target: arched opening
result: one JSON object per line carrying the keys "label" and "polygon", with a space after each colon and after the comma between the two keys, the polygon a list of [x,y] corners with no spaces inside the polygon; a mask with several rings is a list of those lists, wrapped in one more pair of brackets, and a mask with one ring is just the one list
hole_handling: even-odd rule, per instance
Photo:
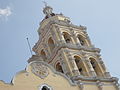
{"label": "arched opening", "polygon": [[84,40],[83,36],[79,35],[77,36],[79,41],[79,42],[81,46],[86,46],[87,45],[85,39]]}
{"label": "arched opening", "polygon": [[47,58],[45,53],[43,49],[41,51],[41,56],[43,60],[46,60]]}
{"label": "arched opening", "polygon": [[97,62],[94,58],[90,58],[90,62],[97,76],[102,76],[102,72]]}
{"label": "arched opening", "polygon": [[78,56],[74,56],[75,61],[79,71],[81,75],[86,76],[87,76],[87,72],[83,63],[80,57]]}
{"label": "arched opening", "polygon": [[44,86],[40,89],[43,90],[50,90],[50,88],[46,86]]}
{"label": "arched opening", "polygon": [[62,67],[59,62],[56,64],[56,71],[63,73],[64,73]]}
{"label": "arched opening", "polygon": [[55,45],[53,39],[50,37],[48,40],[48,45],[51,51],[52,53],[52,51],[55,47]]}
{"label": "arched opening", "polygon": [[67,43],[72,43],[72,42],[71,38],[69,34],[65,32],[63,32],[64,39],[66,42]]}

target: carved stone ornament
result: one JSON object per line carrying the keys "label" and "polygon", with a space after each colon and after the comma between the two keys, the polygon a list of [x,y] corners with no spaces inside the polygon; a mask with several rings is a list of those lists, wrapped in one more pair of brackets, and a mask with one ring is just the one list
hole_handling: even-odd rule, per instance
{"label": "carved stone ornament", "polygon": [[33,73],[42,79],[43,79],[48,76],[49,72],[47,67],[42,63],[38,62],[35,62],[31,64],[32,70]]}

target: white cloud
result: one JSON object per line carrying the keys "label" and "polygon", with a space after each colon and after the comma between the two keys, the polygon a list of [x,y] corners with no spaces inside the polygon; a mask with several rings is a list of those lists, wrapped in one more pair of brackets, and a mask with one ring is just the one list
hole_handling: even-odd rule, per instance
{"label": "white cloud", "polygon": [[11,8],[9,7],[7,7],[3,9],[0,8],[0,17],[3,16],[3,17],[7,17],[11,15],[12,13]]}

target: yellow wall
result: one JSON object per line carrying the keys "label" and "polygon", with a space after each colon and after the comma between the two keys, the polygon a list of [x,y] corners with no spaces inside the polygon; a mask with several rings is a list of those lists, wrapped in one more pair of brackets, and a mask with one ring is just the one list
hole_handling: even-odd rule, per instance
{"label": "yellow wall", "polygon": [[28,65],[29,69],[28,67],[27,71],[22,71],[17,74],[14,78],[13,81],[13,85],[8,84],[4,84],[1,80],[0,83],[0,90],[39,90],[40,85],[45,84],[46,84],[52,87],[53,89],[54,90],[67,90],[65,89],[70,90],[79,90],[79,87],[77,86],[72,86],[67,79],[63,76],[56,74],[53,73],[50,69],[49,67],[48,71],[49,69],[49,73],[47,77],[43,79],[42,79],[31,72],[31,67],[29,66]]}
{"label": "yellow wall", "polygon": [[[38,88],[42,87],[40,86],[45,84],[53,88],[51,89],[54,90],[99,90],[98,85],[94,82],[90,81],[92,82],[90,85],[90,83],[88,84],[83,83],[83,87],[84,87],[83,89],[78,85],[73,84],[66,76],[60,73],[55,71],[51,66],[42,62],[38,62],[36,63],[41,63],[45,66],[46,66],[49,73],[48,72],[48,76],[47,76],[43,79],[42,79],[33,73],[32,70],[33,66],[32,68],[31,64],[28,65],[27,69],[17,73],[15,77],[13,79],[11,84],[6,84],[2,81],[0,81],[0,90],[41,90]],[[103,89],[101,90],[116,90],[116,89],[113,84],[112,86],[111,83],[103,83],[107,85],[103,85],[102,87]],[[95,84],[91,84],[93,83],[94,83]]]}

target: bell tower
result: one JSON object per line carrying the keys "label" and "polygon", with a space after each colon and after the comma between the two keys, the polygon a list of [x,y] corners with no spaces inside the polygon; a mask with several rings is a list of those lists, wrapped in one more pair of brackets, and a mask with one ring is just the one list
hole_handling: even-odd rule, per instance
{"label": "bell tower", "polygon": [[[53,13],[52,8],[52,7],[46,5],[43,10],[43,12],[45,15],[45,17],[40,24],[40,26],[38,30],[39,38],[38,42],[36,44],[33,48],[33,51],[37,54],[33,56],[32,57],[28,62],[30,62],[29,63],[33,61],[41,60],[53,66],[56,71],[65,75],[73,81],[73,82],[78,84],[80,88],[80,90],[83,90],[83,88],[85,88],[85,85],[90,84],[92,85],[94,82],[96,86],[97,86],[99,90],[103,90],[104,85],[115,85],[113,86],[117,89],[116,90],[119,90],[118,86],[117,78],[113,78],[107,70],[103,61],[100,54],[100,49],[95,47],[96,46],[92,45],[91,41],[87,33],[87,28],[84,26],[77,26],[71,23],[71,22],[70,18],[67,17],[62,14],[57,14]],[[111,90],[115,90],[116,89],[109,89]],[[88,89],[84,89],[84,90],[88,90]]]}

